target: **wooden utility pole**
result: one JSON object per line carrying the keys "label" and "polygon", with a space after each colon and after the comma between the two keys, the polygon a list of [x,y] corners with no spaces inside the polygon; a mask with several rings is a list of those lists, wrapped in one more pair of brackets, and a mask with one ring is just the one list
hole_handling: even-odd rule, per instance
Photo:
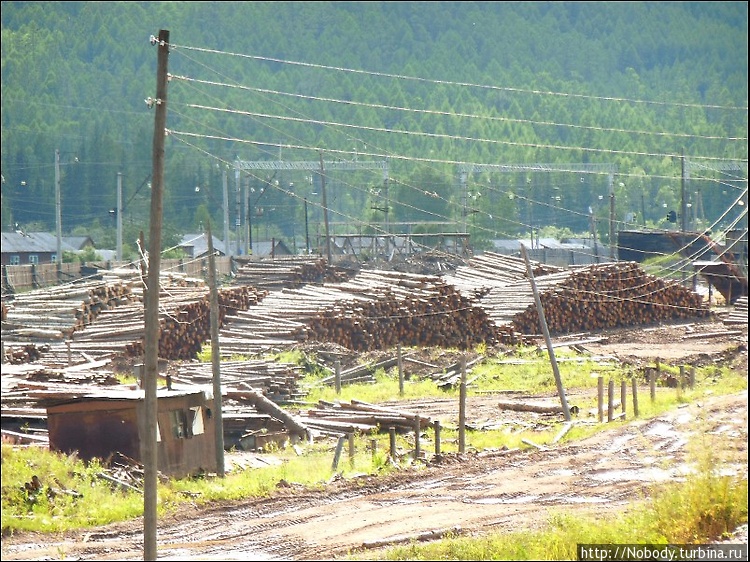
{"label": "wooden utility pole", "polygon": [[217,472],[218,476],[223,478],[225,474],[224,457],[224,441],[222,407],[222,398],[220,364],[219,333],[219,323],[220,319],[214,250],[211,229],[209,220],[206,234],[208,242],[209,262],[210,314],[211,348],[213,383],[213,417],[215,425],[215,437]]}
{"label": "wooden utility pole", "polygon": [[325,228],[326,246],[327,259],[329,264],[332,264],[331,243],[329,229],[328,210],[326,192],[325,171],[324,169],[322,152],[319,153],[320,159],[320,170],[321,180],[322,198]]}
{"label": "wooden utility pole", "polygon": [[229,248],[229,214],[228,191],[228,183],[227,172],[225,169],[222,176],[223,194],[223,209],[224,231],[223,235],[224,249],[224,253],[227,255],[231,255]]}
{"label": "wooden utility pole", "polygon": [[123,228],[122,219],[122,173],[118,171],[117,178],[117,190],[116,225],[117,232],[116,237],[116,260],[121,263],[122,259],[122,226]]}
{"label": "wooden utility pole", "polygon": [[58,284],[62,283],[62,264],[63,260],[62,253],[62,238],[61,215],[61,198],[60,175],[60,152],[57,148],[55,151],[55,199],[56,209],[55,213],[56,219],[56,262],[57,282]]}
{"label": "wooden utility pole", "polygon": [[[681,236],[680,247],[684,247],[686,244],[687,207],[686,194],[686,162],[683,148],[681,158],[681,217],[680,215],[681,223]],[[686,277],[686,269],[687,265],[683,263],[681,267],[682,275],[682,284],[685,285]]]}
{"label": "wooden utility pole", "polygon": [[157,455],[157,386],[159,341],[160,337],[159,314],[159,296],[162,218],[164,181],[163,176],[165,152],[165,131],[166,127],[169,38],[169,30],[160,30],[157,42],[158,50],[157,83],[155,104],[155,121],[153,139],[153,164],[150,218],[150,229],[147,283],[145,297],[145,351],[143,380],[145,393],[144,416],[144,432],[142,436],[142,446],[144,466],[144,560],[157,560],[156,528],[157,524],[157,474],[158,470]]}
{"label": "wooden utility pole", "polygon": [[526,264],[527,272],[534,296],[535,301],[548,352],[554,375],[559,396],[566,421],[570,421],[571,417],[557,363],[542,305],[531,266],[527,255],[525,246],[521,243],[521,251]]}

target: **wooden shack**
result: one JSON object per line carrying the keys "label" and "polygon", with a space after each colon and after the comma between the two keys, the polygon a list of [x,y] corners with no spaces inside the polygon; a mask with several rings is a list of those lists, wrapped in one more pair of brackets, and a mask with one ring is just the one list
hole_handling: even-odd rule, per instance
{"label": "wooden shack", "polygon": [[[143,390],[111,390],[82,396],[47,406],[47,419],[50,450],[71,454],[76,452],[79,457],[86,460],[97,458],[105,460],[116,452],[143,463],[143,448],[145,395]],[[160,390],[157,394],[157,468],[161,473],[178,478],[202,472],[215,472],[217,468],[215,430],[215,418],[212,414],[213,400],[210,392],[202,390]]]}

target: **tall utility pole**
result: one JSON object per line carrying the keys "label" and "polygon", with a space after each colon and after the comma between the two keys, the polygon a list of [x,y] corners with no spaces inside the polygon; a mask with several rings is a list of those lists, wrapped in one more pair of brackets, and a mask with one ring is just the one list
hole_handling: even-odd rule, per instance
{"label": "tall utility pole", "polygon": [[304,200],[305,226],[305,235],[306,251],[306,255],[310,255],[310,243],[309,239],[308,218],[308,201],[306,197]]}
{"label": "tall utility pole", "polygon": [[384,176],[383,183],[384,181],[385,204],[385,227],[386,253],[389,254],[390,250],[389,243],[390,245],[390,235],[389,212],[389,178],[388,171],[387,167],[384,171]]}
{"label": "tall utility pole", "polygon": [[324,169],[322,152],[320,152],[320,171],[321,179],[322,199],[324,218],[325,229],[326,245],[327,259],[329,264],[332,264],[331,243],[329,229],[328,210],[326,192],[325,171]]}
{"label": "tall utility pole", "polygon": [[213,393],[215,442],[215,454],[218,476],[222,478],[225,476],[224,450],[223,419],[222,407],[223,407],[221,384],[220,363],[219,334],[220,311],[219,307],[216,275],[215,254],[213,244],[213,239],[209,218],[206,236],[208,241],[209,263],[210,309],[210,323]]}
{"label": "tall utility pole", "polygon": [[224,252],[226,255],[230,255],[229,248],[229,221],[228,186],[228,178],[227,171],[224,169],[223,176],[223,202],[224,224]]}
{"label": "tall utility pole", "polygon": [[609,223],[609,234],[610,260],[615,261],[616,249],[616,240],[615,221],[616,217],[615,212],[615,194],[613,184],[610,187],[610,194],[609,198],[610,200]]}
{"label": "tall utility pole", "polygon": [[539,294],[530,262],[528,258],[525,246],[521,243],[521,250],[522,256],[525,262],[527,273],[534,297],[540,324],[542,329],[550,360],[564,416],[566,421],[571,421],[571,416],[564,388],[552,344],[548,326]]}
{"label": "tall utility pole", "polygon": [[55,191],[56,213],[56,260],[57,282],[62,283],[62,237],[61,214],[61,199],[60,176],[60,153],[59,149],[55,149]]}
{"label": "tall utility pole", "polygon": [[[686,173],[687,173],[684,153],[684,149],[683,147],[681,158],[681,239],[680,246],[684,247],[686,243],[686,222],[687,218],[686,184]],[[686,278],[685,264],[683,264],[681,268],[682,272],[682,283],[685,284]]]}
{"label": "tall utility pole", "polygon": [[117,202],[116,220],[117,224],[116,228],[117,232],[116,247],[116,260],[120,263],[122,260],[122,173],[118,171],[117,178]]}
{"label": "tall utility pole", "polygon": [[157,83],[155,105],[155,118],[152,156],[153,160],[147,285],[145,289],[145,350],[143,384],[145,393],[144,412],[143,454],[144,458],[144,561],[157,560],[157,542],[156,537],[157,515],[157,430],[157,399],[158,349],[160,336],[159,317],[159,293],[163,199],[166,119],[167,113],[167,99],[169,36],[169,30],[159,30],[158,52]]}
{"label": "tall utility pole", "polygon": [[241,233],[241,197],[240,174],[240,170],[236,168],[235,172],[236,194],[236,219],[235,223],[236,239],[236,255],[241,255],[241,242],[242,238]]}

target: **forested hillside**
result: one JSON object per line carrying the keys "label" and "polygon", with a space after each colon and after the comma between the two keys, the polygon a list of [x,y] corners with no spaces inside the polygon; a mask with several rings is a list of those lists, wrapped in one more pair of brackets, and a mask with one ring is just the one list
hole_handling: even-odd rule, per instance
{"label": "forested hillside", "polygon": [[[122,173],[124,240],[131,253],[140,230],[147,232],[154,112],[144,100],[155,95],[157,50],[149,38],[169,29],[170,45],[164,217],[170,245],[175,235],[203,228],[208,218],[219,237],[225,224],[223,183],[228,184],[228,227],[232,236],[242,237],[239,226],[257,240],[280,237],[297,248],[304,244],[305,228],[321,229],[321,175],[311,170],[237,170],[237,161],[362,162],[361,171],[327,169],[325,177],[333,232],[469,231],[478,247],[491,238],[514,236],[545,225],[586,233],[592,215],[604,217],[613,196],[619,228],[666,225],[666,210],[681,210],[681,180],[688,171],[689,226],[716,231],[736,227],[747,192],[748,3],[742,2],[2,2],[2,229],[55,230],[55,151],[59,149],[62,231],[91,234],[98,247],[114,247],[117,174]],[[528,168],[536,163],[549,165],[544,172]],[[506,169],[461,165],[508,165]]]}

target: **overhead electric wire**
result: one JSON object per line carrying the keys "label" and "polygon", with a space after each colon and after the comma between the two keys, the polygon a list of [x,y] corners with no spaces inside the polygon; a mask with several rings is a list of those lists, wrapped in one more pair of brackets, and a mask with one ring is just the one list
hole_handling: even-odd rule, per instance
{"label": "overhead electric wire", "polygon": [[[351,127],[354,125],[328,122],[322,122],[318,120],[309,120],[264,114],[255,113],[254,115],[258,117],[267,117],[283,119],[287,119],[306,122],[310,121],[329,126],[335,127],[342,126]],[[206,108],[217,111],[227,111],[220,108],[209,108],[206,106],[202,106]],[[251,112],[243,112],[249,116],[253,113]],[[264,93],[271,93],[271,91],[263,90]],[[388,158],[394,158],[394,155],[390,154]],[[337,100],[344,104],[345,100]],[[290,145],[282,145],[289,149]],[[349,154],[353,154],[349,151],[343,151]],[[357,151],[357,154],[362,154],[362,151]],[[372,153],[364,153],[367,155],[372,155]],[[466,139],[469,140],[481,140],[479,139]],[[544,204],[543,202],[539,202],[539,204]],[[227,110],[230,111],[238,111],[236,110]],[[458,139],[459,137],[454,137],[453,138]]]}

